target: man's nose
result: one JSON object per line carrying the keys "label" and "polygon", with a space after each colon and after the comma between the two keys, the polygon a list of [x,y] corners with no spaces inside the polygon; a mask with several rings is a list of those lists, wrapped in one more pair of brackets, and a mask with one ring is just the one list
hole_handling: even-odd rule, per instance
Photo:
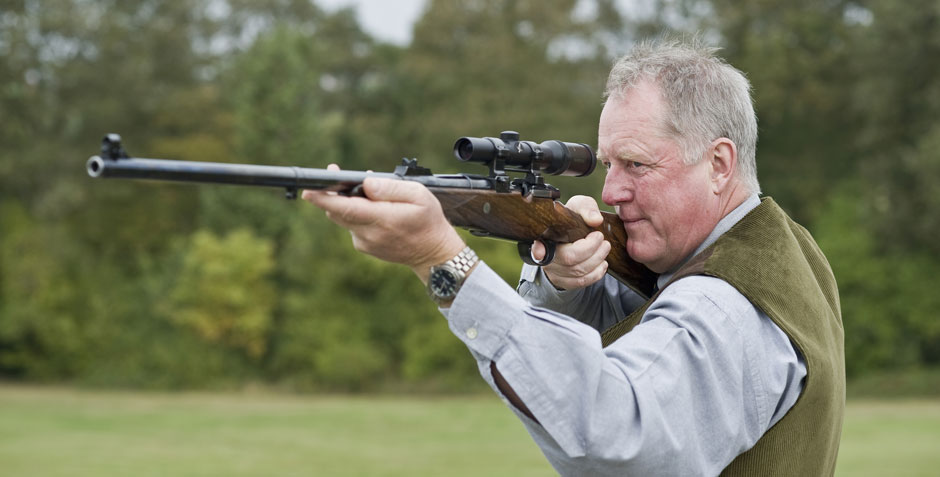
{"label": "man's nose", "polygon": [[602,192],[602,199],[605,204],[613,206],[634,200],[634,186],[628,175],[615,166],[613,166],[608,170]]}

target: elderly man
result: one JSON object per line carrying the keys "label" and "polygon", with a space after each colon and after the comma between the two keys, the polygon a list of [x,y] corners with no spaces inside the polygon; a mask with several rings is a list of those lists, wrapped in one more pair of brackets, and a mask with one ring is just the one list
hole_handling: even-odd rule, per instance
{"label": "elderly man", "polygon": [[[445,219],[435,198],[420,185],[403,181],[368,180],[363,186],[368,199],[307,192],[303,197],[325,210],[333,221],[351,230],[356,249],[410,267],[427,284],[454,332],[470,348],[486,381],[509,402],[553,466],[564,475],[832,475],[838,450],[844,403],[844,363],[838,293],[829,265],[809,234],[768,198],[760,199],[755,165],[756,121],[745,76],[704,48],[666,43],[640,46],[616,63],[610,75],[599,125],[598,155],[608,170],[602,200],[616,208],[628,235],[627,253],[659,274],[657,293],[647,301],[605,274],[610,246],[598,231],[557,251],[555,262],[543,268],[524,266],[518,295],[470,251]],[[591,198],[574,197],[567,204],[591,224],[601,225],[597,205]]]}

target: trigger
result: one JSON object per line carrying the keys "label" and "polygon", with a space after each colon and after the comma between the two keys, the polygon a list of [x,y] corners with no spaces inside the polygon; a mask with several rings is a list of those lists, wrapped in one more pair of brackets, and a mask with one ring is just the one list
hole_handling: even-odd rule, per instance
{"label": "trigger", "polygon": [[523,262],[530,265],[539,266],[544,266],[550,264],[554,257],[556,245],[553,241],[543,239],[542,241],[546,249],[544,258],[540,261],[536,260],[532,255],[532,246],[534,242],[518,242],[518,253]]}

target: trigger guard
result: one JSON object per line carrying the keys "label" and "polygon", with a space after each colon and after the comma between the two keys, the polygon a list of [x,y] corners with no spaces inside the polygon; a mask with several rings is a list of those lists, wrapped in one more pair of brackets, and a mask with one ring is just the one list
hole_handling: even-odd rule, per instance
{"label": "trigger guard", "polygon": [[524,263],[535,266],[544,266],[550,264],[554,258],[555,253],[556,243],[552,241],[543,239],[542,241],[545,247],[546,251],[545,257],[540,261],[536,260],[532,255],[532,247],[534,242],[518,242],[518,252],[520,257]]}

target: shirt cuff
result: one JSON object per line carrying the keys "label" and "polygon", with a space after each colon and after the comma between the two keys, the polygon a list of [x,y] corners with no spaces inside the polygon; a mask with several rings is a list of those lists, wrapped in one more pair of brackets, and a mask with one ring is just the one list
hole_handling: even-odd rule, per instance
{"label": "shirt cuff", "polygon": [[522,269],[520,275],[520,280],[519,284],[520,286],[524,283],[529,282],[531,283],[536,281],[537,277],[541,274],[541,267],[527,264],[523,264]]}
{"label": "shirt cuff", "polygon": [[517,293],[532,305],[558,311],[563,310],[571,303],[580,299],[585,289],[565,290],[558,290],[546,276],[540,267],[526,264],[522,269]]}
{"label": "shirt cuff", "polygon": [[447,319],[451,330],[474,354],[489,360],[493,360],[505,343],[510,330],[521,318],[521,310],[528,306],[527,302],[522,298],[491,269],[481,260],[467,278],[457,296],[448,310],[441,309]]}

